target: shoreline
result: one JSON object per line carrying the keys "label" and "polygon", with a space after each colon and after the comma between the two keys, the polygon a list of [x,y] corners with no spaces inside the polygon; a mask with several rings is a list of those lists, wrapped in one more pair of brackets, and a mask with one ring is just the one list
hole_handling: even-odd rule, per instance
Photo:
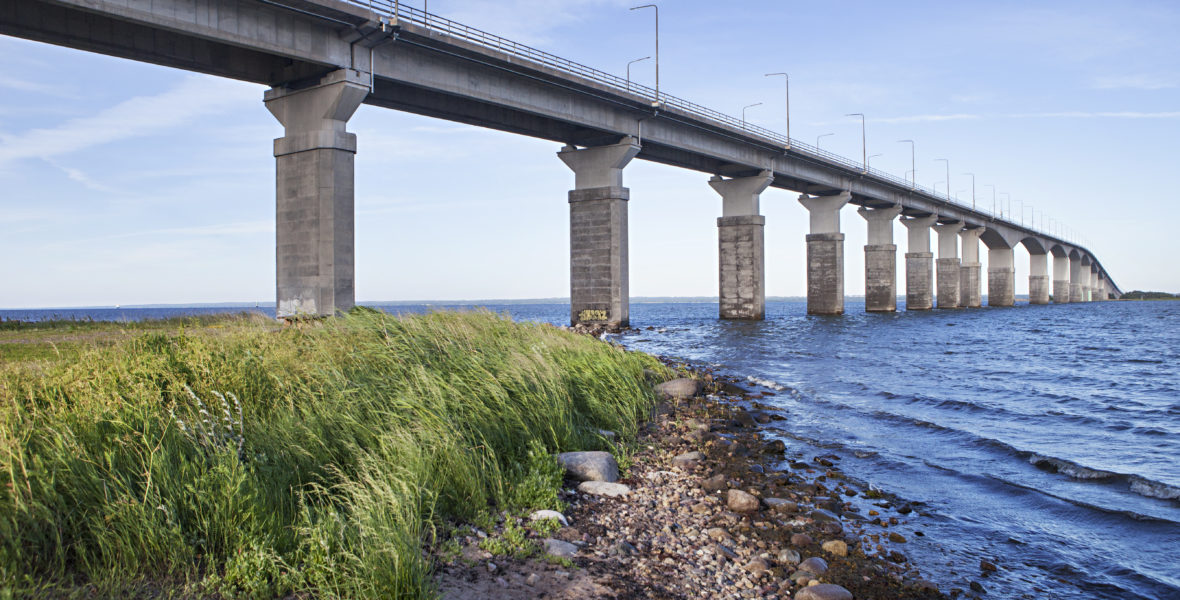
{"label": "shoreline", "polygon": [[[699,395],[665,401],[642,427],[628,473],[619,481],[632,489],[626,498],[599,498],[566,488],[568,525],[554,532],[552,538],[578,546],[566,565],[494,555],[479,549],[480,535],[458,537],[460,557],[438,557],[436,577],[444,599],[505,598],[750,598],[785,598],[924,599],[975,596],[986,588],[979,582],[996,566],[983,562],[970,590],[954,589],[946,595],[911,565],[904,552],[909,535],[922,536],[919,513],[909,504],[860,487],[842,478],[836,456],[824,456],[821,448],[806,462],[789,458],[781,441],[766,439],[764,425],[786,418],[758,401],[773,391],[752,392],[738,377],[658,357],[673,370],[688,370],[706,385]],[[799,593],[821,583],[839,586],[852,595],[812,595],[828,586]]]}

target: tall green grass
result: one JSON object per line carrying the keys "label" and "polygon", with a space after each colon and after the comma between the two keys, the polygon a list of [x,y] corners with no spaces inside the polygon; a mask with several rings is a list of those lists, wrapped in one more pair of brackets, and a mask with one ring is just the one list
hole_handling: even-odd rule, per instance
{"label": "tall green grass", "polygon": [[421,548],[445,519],[470,519],[493,507],[534,508],[553,501],[552,479],[537,471],[537,456],[600,445],[599,427],[630,438],[654,401],[643,370],[660,368],[654,359],[543,325],[515,323],[488,313],[440,313],[400,318],[361,309],[347,316],[279,331],[259,320],[238,319],[217,328],[153,331],[63,360],[0,365],[0,583],[14,596],[109,594],[164,588],[183,595],[217,593],[231,597],[270,598],[306,591],[318,598],[419,598],[432,596],[428,561]]}

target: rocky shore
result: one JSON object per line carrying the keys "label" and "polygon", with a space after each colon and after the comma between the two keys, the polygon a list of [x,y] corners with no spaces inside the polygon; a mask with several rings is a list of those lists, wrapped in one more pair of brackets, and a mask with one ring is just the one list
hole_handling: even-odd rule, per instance
{"label": "rocky shore", "polygon": [[[760,425],[783,418],[757,400],[774,392],[751,393],[729,378],[698,371],[693,379],[673,380],[657,387],[666,400],[643,429],[622,479],[616,478],[614,457],[606,453],[577,453],[585,456],[561,456],[568,471],[565,514],[543,511],[532,519],[553,518],[551,529],[529,527],[529,517],[505,517],[492,532],[476,530],[452,540],[461,549],[457,556],[439,556],[438,582],[443,598],[754,598],[810,600],[931,599],[947,597],[908,563],[905,551],[908,536],[922,535],[914,507],[880,497],[875,491],[859,489],[842,478],[836,456],[786,457],[782,441],[765,439]],[[522,534],[542,550],[534,555],[506,556],[488,552],[485,538],[505,535],[505,528]],[[984,592],[982,586],[971,591],[952,589],[950,597]]]}

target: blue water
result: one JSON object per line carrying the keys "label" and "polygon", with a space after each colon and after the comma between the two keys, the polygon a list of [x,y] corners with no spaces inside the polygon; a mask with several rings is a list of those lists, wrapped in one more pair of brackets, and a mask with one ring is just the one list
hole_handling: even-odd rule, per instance
{"label": "blue water", "polygon": [[[769,302],[765,322],[718,321],[716,303],[632,304],[632,324],[641,331],[610,337],[630,348],[705,364],[751,380],[751,388],[778,392],[763,401],[775,405],[788,416],[776,432],[797,455],[837,454],[846,475],[920,505],[917,525],[926,536],[912,536],[904,549],[916,566],[947,589],[980,580],[993,598],[1180,598],[1180,302],[1118,302],[866,315],[861,304],[850,300],[842,317],[810,317],[803,302]],[[0,311],[0,318],[33,320],[50,316],[120,320],[233,310],[221,309],[119,309],[68,311]],[[488,305],[515,318],[562,324],[568,321],[568,305]],[[981,580],[980,559],[998,563],[1001,571]],[[391,312],[420,312],[429,306],[390,306]]]}

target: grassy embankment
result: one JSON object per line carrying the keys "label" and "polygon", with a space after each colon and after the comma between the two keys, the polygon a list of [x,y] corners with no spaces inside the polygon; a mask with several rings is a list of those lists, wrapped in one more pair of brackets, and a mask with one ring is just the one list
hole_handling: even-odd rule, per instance
{"label": "grassy embankment", "polygon": [[[431,596],[430,566],[421,549],[446,522],[487,518],[489,510],[555,507],[561,474],[550,453],[606,446],[597,429],[613,429],[628,441],[654,401],[643,369],[662,369],[653,359],[542,325],[519,324],[485,313],[440,313],[403,319],[363,310],[355,314],[304,327],[280,329],[260,317],[142,325],[135,335],[103,324],[72,337],[66,352],[0,363],[0,596],[113,594],[118,593],[272,598],[305,591],[317,598],[410,598]],[[35,341],[47,331],[27,328],[21,334]]]}

